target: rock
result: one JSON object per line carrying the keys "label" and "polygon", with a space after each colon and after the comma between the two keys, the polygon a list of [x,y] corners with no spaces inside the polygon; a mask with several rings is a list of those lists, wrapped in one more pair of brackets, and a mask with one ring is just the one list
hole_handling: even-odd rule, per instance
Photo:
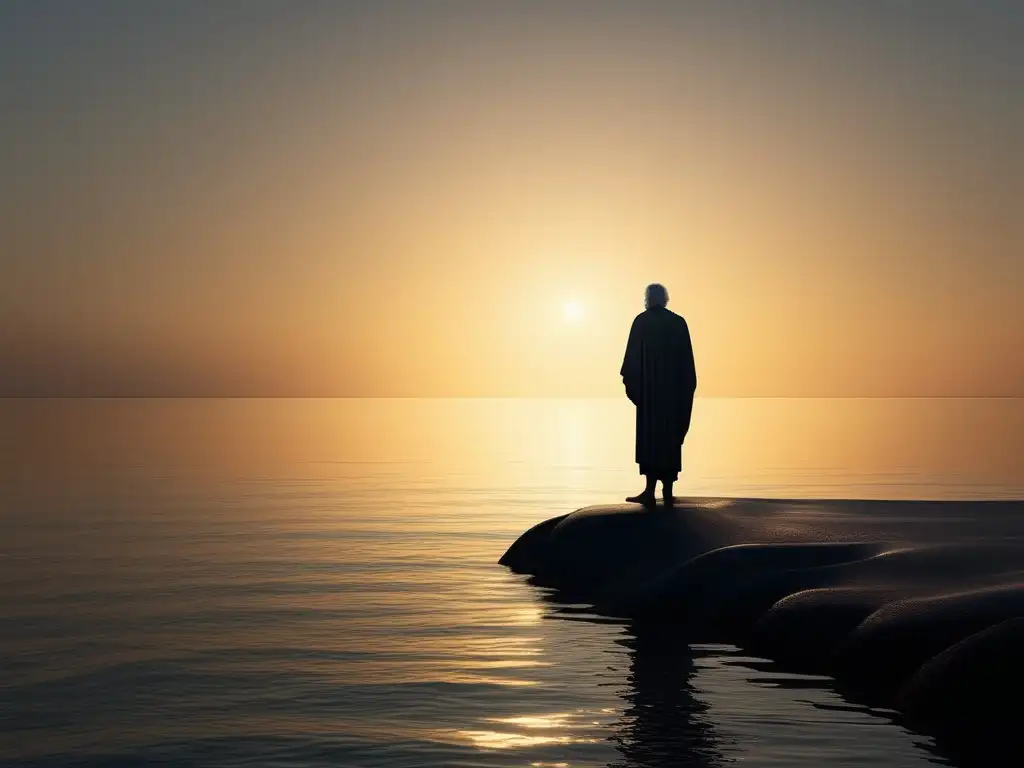
{"label": "rock", "polygon": [[[956,662],[940,662],[946,649],[992,626],[1024,616],[1024,502],[803,501],[681,498],[673,508],[620,505],[587,508],[535,525],[511,546],[500,562],[553,590],[545,599],[589,604],[601,613],[643,624],[658,623],[676,625],[687,643],[728,642],[803,671],[833,673],[842,685],[874,702],[889,703],[911,677],[915,677],[898,701],[928,722],[949,723],[959,710],[953,694],[938,696],[952,714],[929,714],[924,703],[941,679],[963,701],[977,701],[986,695],[956,663],[968,668],[967,656],[952,655]],[[1001,644],[1007,669],[1018,662]],[[1001,632],[1017,632],[1016,623]]]}
{"label": "rock", "polygon": [[803,673],[816,674],[824,672],[836,649],[863,620],[887,603],[904,596],[899,589],[891,587],[830,587],[809,589],[792,594],[777,602],[755,625],[748,647],[752,653],[776,660],[786,667]]}
{"label": "rock", "polygon": [[924,664],[899,693],[895,705],[907,715],[907,722],[917,729],[937,734],[955,750],[966,749],[975,758],[991,757],[993,764],[1020,764],[1024,759],[1024,746],[1018,734],[1022,711],[1020,697],[1024,684],[1024,618],[1012,618],[971,635],[951,646]]}
{"label": "rock", "polygon": [[866,691],[886,696],[892,693],[916,672],[918,668],[932,657],[971,635],[1008,619],[1024,616],[1024,583],[1012,583],[962,592],[903,599],[888,603],[867,617],[839,646],[830,665],[830,671],[838,678],[855,682]]}

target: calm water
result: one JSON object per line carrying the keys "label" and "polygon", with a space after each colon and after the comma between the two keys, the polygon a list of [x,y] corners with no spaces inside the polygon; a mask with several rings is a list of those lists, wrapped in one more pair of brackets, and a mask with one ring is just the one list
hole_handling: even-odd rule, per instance
{"label": "calm water", "polygon": [[[725,646],[680,647],[672,638],[636,636],[628,626],[566,614],[494,562],[521,531],[541,520],[592,503],[616,501],[637,487],[629,409],[623,400],[0,401],[0,761],[21,764],[435,766],[644,766],[744,764],[750,766],[915,766],[937,761],[928,740],[838,698],[826,680],[784,675]],[[680,491],[687,494],[895,498],[1024,498],[1024,402],[1008,400],[698,400]]]}

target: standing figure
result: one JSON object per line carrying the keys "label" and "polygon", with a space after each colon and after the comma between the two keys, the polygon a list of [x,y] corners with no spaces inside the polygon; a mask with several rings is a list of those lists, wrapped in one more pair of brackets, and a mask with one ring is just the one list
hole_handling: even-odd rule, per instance
{"label": "standing figure", "polygon": [[652,506],[656,503],[656,482],[662,480],[665,505],[671,505],[674,501],[672,487],[681,469],[681,448],[689,428],[696,385],[696,372],[688,326],[684,318],[667,309],[668,293],[664,286],[652,283],[645,290],[645,311],[636,317],[631,327],[621,371],[627,397],[636,407],[636,438],[635,457],[640,473],[646,477],[646,488],[642,493],[626,500]]}

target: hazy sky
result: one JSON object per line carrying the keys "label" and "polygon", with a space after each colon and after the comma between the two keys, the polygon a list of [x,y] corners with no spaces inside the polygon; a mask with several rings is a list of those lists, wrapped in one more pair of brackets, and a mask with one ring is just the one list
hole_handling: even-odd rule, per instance
{"label": "hazy sky", "polygon": [[663,281],[690,323],[703,395],[1024,395],[1024,3],[973,0],[913,2],[434,2],[5,0],[0,6],[0,375],[1,394],[616,395],[624,340],[647,281]]}

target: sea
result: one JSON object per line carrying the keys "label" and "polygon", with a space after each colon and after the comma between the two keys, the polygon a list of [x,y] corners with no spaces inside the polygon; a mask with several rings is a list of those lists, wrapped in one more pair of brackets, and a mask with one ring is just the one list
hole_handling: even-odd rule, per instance
{"label": "sea", "polygon": [[[519,534],[542,520],[589,505],[618,502],[641,487],[633,457],[633,412],[625,399],[38,399],[0,402],[0,766],[340,766],[361,767],[510,766],[537,768],[711,766],[918,766],[950,763],[930,738],[904,729],[895,714],[846,701],[826,678],[786,674],[730,645],[689,646],[665,630],[653,637],[579,606],[565,606],[496,563]],[[1008,399],[697,399],[677,495],[790,498],[1024,499],[1024,401]]]}

